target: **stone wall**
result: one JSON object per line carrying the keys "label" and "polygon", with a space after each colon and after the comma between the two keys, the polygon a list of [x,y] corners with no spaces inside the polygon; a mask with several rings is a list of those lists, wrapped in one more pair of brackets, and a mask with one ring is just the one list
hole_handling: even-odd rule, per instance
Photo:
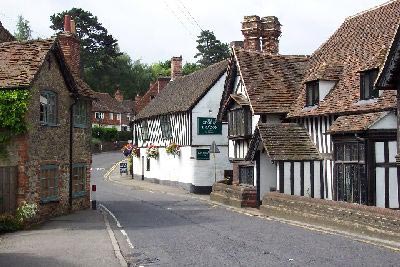
{"label": "stone wall", "polygon": [[262,204],[260,207],[260,211],[269,216],[279,217],[292,220],[295,220],[311,224],[333,228],[339,230],[365,234],[375,237],[400,242],[400,211],[388,209],[343,202],[288,195],[275,192],[265,194]]}
{"label": "stone wall", "polygon": [[258,203],[256,197],[256,186],[238,185],[228,185],[222,182],[216,182],[212,187],[212,191],[209,198],[213,201],[219,202],[227,205],[241,208],[242,207],[257,207]]}

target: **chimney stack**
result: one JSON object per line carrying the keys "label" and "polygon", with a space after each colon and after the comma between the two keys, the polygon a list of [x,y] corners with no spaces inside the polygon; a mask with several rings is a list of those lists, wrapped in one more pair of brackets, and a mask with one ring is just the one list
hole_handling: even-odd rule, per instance
{"label": "chimney stack", "polygon": [[281,25],[277,17],[273,16],[266,16],[268,17],[263,17],[261,20],[261,29],[262,47],[263,53],[268,54],[275,55],[279,53],[279,38],[281,35]]}
{"label": "chimney stack", "polygon": [[251,16],[245,16],[243,21],[242,24],[242,33],[244,36],[244,49],[252,51],[260,51],[261,49],[260,43],[261,21],[259,16],[253,15]]}
{"label": "chimney stack", "polygon": [[114,94],[114,98],[119,102],[123,102],[124,98],[124,97],[121,91],[117,88],[116,92]]}
{"label": "chimney stack", "polygon": [[178,56],[180,57],[172,57],[171,62],[171,81],[175,80],[178,77],[182,76],[182,56]]}
{"label": "chimney stack", "polygon": [[58,35],[58,39],[66,61],[72,73],[80,77],[80,44],[78,39],[76,35],[75,21],[71,19],[70,15],[65,15],[64,20],[64,31]]}

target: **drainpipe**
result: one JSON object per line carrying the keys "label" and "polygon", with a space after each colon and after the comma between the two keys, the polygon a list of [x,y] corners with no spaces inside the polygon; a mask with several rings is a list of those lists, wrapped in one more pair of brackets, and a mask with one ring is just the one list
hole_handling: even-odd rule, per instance
{"label": "drainpipe", "polygon": [[72,196],[73,192],[73,171],[72,173],[73,165],[73,128],[74,130],[73,121],[73,110],[74,106],[77,100],[74,96],[73,101],[69,109],[70,117],[70,125],[69,134],[70,132],[69,139],[69,208],[71,212],[73,208],[73,200]]}

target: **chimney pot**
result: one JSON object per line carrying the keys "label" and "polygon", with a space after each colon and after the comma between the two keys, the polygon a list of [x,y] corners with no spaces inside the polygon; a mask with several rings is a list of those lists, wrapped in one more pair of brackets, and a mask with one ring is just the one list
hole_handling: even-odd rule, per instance
{"label": "chimney pot", "polygon": [[178,77],[182,76],[182,56],[178,56],[180,57],[172,57],[171,62],[171,81],[175,80]]}
{"label": "chimney pot", "polygon": [[67,32],[71,32],[71,16],[69,15],[65,15],[64,18],[64,31]]}
{"label": "chimney pot", "polygon": [[75,20],[71,19],[71,32],[72,34],[76,34],[76,27]]}

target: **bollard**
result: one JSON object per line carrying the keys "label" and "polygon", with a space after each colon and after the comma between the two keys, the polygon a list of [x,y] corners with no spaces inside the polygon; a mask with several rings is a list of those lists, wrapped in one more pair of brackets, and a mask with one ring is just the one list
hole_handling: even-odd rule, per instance
{"label": "bollard", "polygon": [[92,185],[92,202],[91,200],[92,206],[92,210],[96,210],[97,209],[96,200],[96,185]]}

